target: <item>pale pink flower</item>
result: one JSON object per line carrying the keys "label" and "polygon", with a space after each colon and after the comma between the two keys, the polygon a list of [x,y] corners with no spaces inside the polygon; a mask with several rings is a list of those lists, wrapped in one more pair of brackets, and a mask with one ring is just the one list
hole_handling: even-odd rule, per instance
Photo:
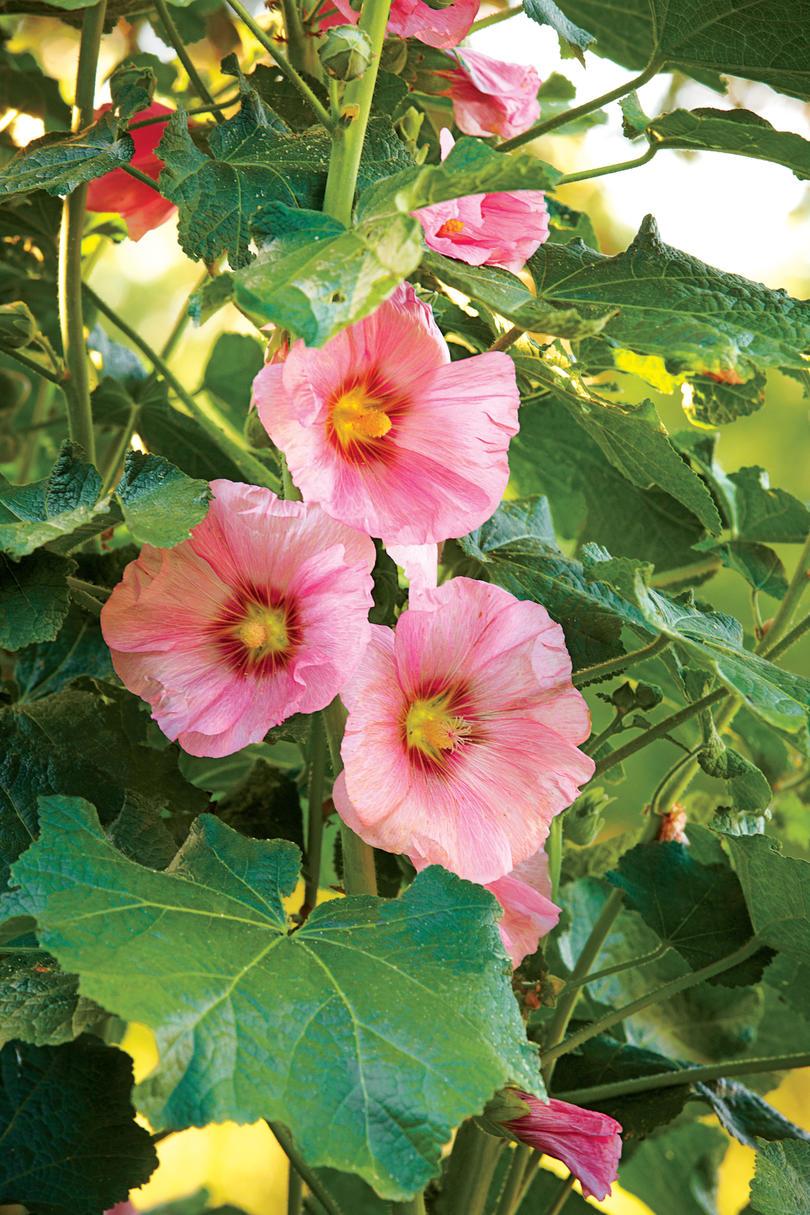
{"label": "pale pink flower", "polygon": [[585,1197],[594,1197],[601,1201],[611,1193],[611,1186],[616,1179],[622,1150],[621,1125],[608,1115],[552,1098],[547,1102],[521,1091],[516,1093],[529,1107],[529,1114],[502,1124],[514,1137],[543,1153],[562,1161],[580,1183]]}
{"label": "pale pink flower", "polygon": [[[474,266],[486,265],[499,266],[518,274],[528,259],[548,237],[549,232],[547,207],[544,192],[527,190],[470,195],[424,207],[413,213],[422,226],[427,244],[431,249]],[[439,135],[443,161],[455,144],[451,133],[444,128]]]}
{"label": "pale pink flower", "polygon": [[221,757],[262,739],[269,729],[293,714],[321,710],[336,696],[362,657],[370,636],[369,612],[375,551],[371,539],[328,518],[317,506],[280,500],[267,489],[220,480],[210,483],[214,496],[207,516],[193,531],[190,539],[169,550],[144,546],[102,609],[101,624],[116,672],[127,687],[152,705],[152,715],[164,733],[193,755]]}
{"label": "pale pink flower", "polygon": [[448,348],[426,304],[420,301],[409,284],[402,284],[373,314],[343,331],[318,350],[296,341],[285,360],[266,365],[254,380],[254,395],[260,418],[274,443],[285,453],[292,478],[306,502],[316,502],[332,517],[394,545],[422,545],[464,535],[491,517],[508,481],[507,444],[516,430],[519,401],[513,361],[503,352],[488,352],[451,363]]}
{"label": "pale pink flower", "polygon": [[[433,8],[422,0],[393,0],[386,33],[404,38],[414,37],[430,47],[445,49],[454,47],[465,38],[477,15],[480,0],[456,0],[442,8]],[[320,29],[345,22],[356,24],[360,16],[347,0],[333,0],[338,16],[329,11],[317,21]]]}
{"label": "pale pink flower", "polygon": [[423,588],[436,588],[438,577],[439,546],[434,543],[424,545],[388,545],[387,550],[390,557],[403,571],[409,583],[409,597],[411,601]]}
{"label": "pale pink flower", "polygon": [[[494,895],[503,911],[498,925],[502,941],[514,967],[518,967],[525,957],[536,952],[540,940],[554,928],[559,920],[560,910],[551,900],[551,884],[548,871],[548,859],[543,849],[519,865],[512,872],[487,884],[485,888]],[[418,872],[424,869],[429,862],[412,851],[409,858]]]}
{"label": "pale pink flower", "polygon": [[456,578],[433,590],[421,590],[416,603],[400,615],[395,632],[377,625],[363,662],[342,694],[349,712],[342,749],[345,768],[334,789],[335,804],[347,824],[370,844],[438,864],[467,879],[484,885],[503,877],[538,851],[547,836],[551,819],[574,801],[581,786],[593,774],[594,762],[576,748],[590,732],[587,704],[571,682],[571,666],[562,631],[541,605],[518,600],[501,588],[466,578]]}
{"label": "pale pink flower", "polygon": [[540,104],[536,97],[541,81],[535,67],[503,62],[465,48],[453,53],[459,67],[444,74],[450,83],[449,93],[452,98],[456,125],[466,134],[477,136],[497,135],[505,139],[521,134],[530,128],[540,117]]}

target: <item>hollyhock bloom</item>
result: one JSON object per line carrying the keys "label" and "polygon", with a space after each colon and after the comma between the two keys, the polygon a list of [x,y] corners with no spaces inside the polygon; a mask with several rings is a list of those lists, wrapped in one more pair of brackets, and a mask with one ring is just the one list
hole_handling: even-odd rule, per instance
{"label": "hollyhock bloom", "polygon": [[622,1150],[621,1125],[610,1116],[552,1098],[546,1104],[534,1096],[518,1090],[517,1094],[529,1107],[529,1114],[502,1124],[511,1135],[539,1151],[562,1161],[580,1183],[585,1197],[595,1197],[600,1201],[610,1194],[612,1184],[616,1179]]}
{"label": "hollyhock bloom", "polygon": [[390,557],[403,571],[409,583],[409,597],[412,598],[422,590],[428,588],[436,588],[438,575],[439,546],[434,544],[424,545],[388,545],[387,550]]}
{"label": "hollyhock bloom", "polygon": [[[442,7],[433,7],[424,0],[393,0],[386,33],[404,38],[415,37],[425,44],[435,48],[446,49],[454,47],[465,38],[476,17],[481,0],[456,0]],[[348,0],[332,0],[337,13],[328,11],[317,20],[320,29],[345,22],[357,23],[359,15]]]}
{"label": "hollyhock bloom", "polygon": [[436,863],[469,880],[485,885],[505,876],[537,852],[546,838],[552,817],[571,804],[593,772],[594,762],[576,748],[588,736],[589,716],[584,698],[571,686],[571,666],[562,631],[541,605],[518,600],[499,587],[465,578],[456,578],[433,590],[425,589],[399,619],[395,631],[376,625],[364,660],[342,694],[349,712],[342,748],[344,772],[333,788],[336,807],[349,826],[369,843],[395,853],[415,855],[426,864]]}
{"label": "hollyhock bloom", "polygon": [[505,139],[520,135],[538,120],[540,113],[540,104],[536,96],[542,81],[534,67],[503,62],[465,48],[453,53],[459,67],[444,74],[450,83],[449,94],[453,102],[455,122],[465,134],[477,136],[497,135]]}
{"label": "hollyhock bloom", "polygon": [[120,1203],[104,1212],[104,1215],[137,1215],[136,1209],[129,1201]]}
{"label": "hollyhock bloom", "polygon": [[[118,168],[89,183],[87,194],[87,210],[94,212],[118,212],[126,221],[130,239],[137,241],[147,232],[161,225],[172,216],[176,209],[175,205],[158,193],[131,176],[122,168]],[[154,152],[165,131],[165,123],[155,123],[130,131],[136,150],[130,164],[157,182],[164,163]],[[133,123],[164,114],[168,119],[174,111],[154,101],[148,108],[133,115]],[[100,107],[95,114],[96,119],[112,108],[109,103]]]}
{"label": "hollyhock bloom", "polygon": [[254,380],[254,395],[260,418],[274,443],[285,453],[291,475],[306,501],[318,503],[333,518],[395,545],[422,545],[465,534],[491,517],[508,480],[507,447],[516,430],[519,401],[513,361],[502,352],[489,352],[451,363],[447,345],[426,305],[418,300],[410,284],[403,284],[372,315],[351,326],[317,350],[296,341],[285,360],[266,365]]}
{"label": "hollyhock bloom", "polygon": [[[471,195],[446,201],[419,209],[413,213],[423,227],[426,243],[431,249],[474,266],[486,265],[499,266],[518,274],[528,259],[547,238],[549,233],[548,216],[544,193],[539,191],[515,191]],[[443,129],[439,135],[443,161],[455,143],[449,131]]]}
{"label": "hollyhock bloom", "polygon": [[193,530],[191,538],[168,550],[144,546],[137,560],[131,563],[101,612],[101,626],[117,673],[127,687],[148,702],[163,733],[196,756],[222,757],[262,739],[269,729],[295,713],[321,710],[334,698],[361,659],[370,634],[368,619],[375,552],[371,539],[326,517],[318,507],[279,499],[267,489],[219,480],[210,483],[214,496],[207,517]]}

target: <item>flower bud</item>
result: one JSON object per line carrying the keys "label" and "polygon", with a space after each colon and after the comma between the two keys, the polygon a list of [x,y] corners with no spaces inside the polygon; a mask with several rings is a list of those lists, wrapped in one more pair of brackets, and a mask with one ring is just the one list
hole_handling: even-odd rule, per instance
{"label": "flower bud", "polygon": [[344,82],[360,78],[368,68],[372,55],[371,43],[366,33],[355,26],[348,25],[329,28],[318,50],[318,54],[323,68],[328,76]]}

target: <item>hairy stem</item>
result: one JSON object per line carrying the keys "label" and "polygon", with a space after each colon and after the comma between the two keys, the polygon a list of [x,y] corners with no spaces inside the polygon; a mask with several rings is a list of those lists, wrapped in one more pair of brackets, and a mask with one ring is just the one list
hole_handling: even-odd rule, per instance
{"label": "hairy stem", "polygon": [[658,72],[661,63],[654,58],[639,75],[600,96],[548,119],[539,122],[521,134],[499,144],[499,150],[509,151],[597,110],[610,103],[638,89]]}
{"label": "hairy stem", "polygon": [[484,1215],[489,1189],[501,1149],[506,1141],[486,1133],[479,1128],[473,1120],[467,1120],[458,1131],[447,1166],[442,1187],[442,1208],[446,1215]]}
{"label": "hairy stem", "polygon": [[574,1179],[573,1175],[569,1173],[569,1176],[561,1185],[556,1196],[548,1210],[547,1215],[560,1215],[567,1203],[573,1191]]}
{"label": "hairy stem", "polygon": [[520,1204],[524,1191],[524,1187],[527,1175],[534,1162],[535,1153],[533,1149],[520,1143],[514,1148],[503,1187],[501,1191],[495,1211],[495,1215],[514,1215]]}
{"label": "hairy stem", "polygon": [[328,1215],[344,1215],[343,1211],[323,1184],[315,1171],[309,1168],[295,1145],[292,1137],[286,1127],[279,1123],[267,1120],[268,1125],[294,1168],[302,1178],[312,1193],[324,1208]]}
{"label": "hairy stem", "polygon": [[[81,445],[91,463],[95,462],[95,442],[89,384],[88,356],[85,342],[82,291],[82,240],[86,208],[87,184],[82,184],[66,197],[63,203],[59,245],[58,300],[63,353],[69,377],[66,387],[69,438]],[[77,133],[93,121],[96,77],[100,46],[106,13],[106,0],[100,0],[95,6],[84,10],[71,129]]]}
{"label": "hairy stem", "polygon": [[161,194],[157,181],[131,164],[124,164],[119,167],[136,180],[145,185],[155,192]]}
{"label": "hairy stem", "polygon": [[496,338],[488,348],[489,351],[505,351],[517,340],[521,337],[525,330],[517,326],[513,326]]}
{"label": "hairy stem", "polygon": [[287,1215],[301,1215],[303,1198],[303,1186],[301,1177],[291,1160],[289,1164],[287,1199]]}
{"label": "hairy stem", "polygon": [[187,50],[170,14],[166,0],[154,0],[156,10],[168,38],[192,85],[202,101],[212,110],[217,121],[223,121],[223,117],[213,97],[202,80]]}
{"label": "hairy stem", "polygon": [[306,862],[305,896],[302,916],[307,915],[317,905],[321,864],[323,825],[323,807],[327,752],[326,734],[321,714],[314,714],[312,719],[309,754],[308,821]]}
{"label": "hairy stem", "polygon": [[[184,110],[188,116],[197,116],[227,109],[241,102],[241,93],[236,93],[231,97],[213,103]],[[149,117],[129,124],[127,130],[131,132],[149,126],[168,122],[172,114],[163,114]]]}
{"label": "hairy stem", "polygon": [[647,645],[615,658],[577,670],[571,678],[575,686],[579,687],[595,680],[601,680],[623,671],[629,667],[649,659],[668,647],[671,643],[669,638],[661,634]]}
{"label": "hairy stem", "polygon": [[346,84],[342,108],[347,126],[342,119],[333,129],[332,148],[323,208],[325,213],[334,217],[347,226],[351,223],[353,204],[358,171],[370,114],[373,97],[391,4],[391,0],[364,0],[359,26],[369,37],[372,50],[371,61],[363,76]]}
{"label": "hairy stem", "polygon": [[797,1069],[810,1066],[810,1052],[724,1061],[707,1065],[681,1068],[602,1085],[598,1085],[559,1094],[559,1098],[577,1104],[597,1103],[611,1098],[664,1088],[748,1075]]}

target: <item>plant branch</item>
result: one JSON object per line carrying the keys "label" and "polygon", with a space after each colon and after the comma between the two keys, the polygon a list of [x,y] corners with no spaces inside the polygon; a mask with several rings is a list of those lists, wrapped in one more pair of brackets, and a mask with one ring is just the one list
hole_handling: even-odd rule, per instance
{"label": "plant branch", "polygon": [[610,175],[642,166],[652,160],[661,145],[650,143],[646,151],[640,157],[566,175],[559,179],[555,188],[594,178]]}
{"label": "plant branch", "polygon": [[[377,895],[376,872],[373,849],[356,835],[347,824],[341,821],[341,840],[344,889],[348,895],[365,894]],[[336,779],[343,767],[340,750],[347,714],[342,702],[337,697],[323,711],[323,715],[333,774]]]}
{"label": "plant branch", "polygon": [[547,1211],[547,1215],[560,1215],[573,1191],[573,1187],[575,1179],[572,1173],[563,1181],[559,1190],[552,1204]]}
{"label": "plant branch", "polygon": [[488,351],[505,351],[516,341],[521,337],[525,330],[517,326],[513,326],[496,338],[488,348]]}
{"label": "plant branch", "polygon": [[713,963],[679,977],[649,992],[621,1008],[613,1010],[597,1020],[584,1026],[569,1037],[546,1050],[545,1057],[546,1064],[553,1062],[560,1056],[575,1049],[580,1045],[654,1003],[658,1003],[734,967],[750,957],[761,948],[761,943],[755,935],[736,951]]}
{"label": "plant branch", "polygon": [[[227,109],[241,102],[241,94],[236,92],[233,96],[211,104],[186,109],[185,113],[189,116],[197,116],[210,113],[214,111]],[[172,114],[160,114],[129,124],[127,130],[131,132],[149,126],[168,122]]]}
{"label": "plant branch", "polygon": [[154,0],[158,16],[171,44],[191,83],[201,99],[214,113],[215,118],[220,123],[223,119],[216,102],[201,78],[187,50],[170,14],[166,0]]}
{"label": "plant branch", "polygon": [[588,1104],[645,1091],[754,1074],[791,1070],[810,1066],[810,1053],[803,1052],[795,1054],[723,1061],[706,1065],[680,1068],[668,1071],[567,1092],[560,1093],[558,1098],[578,1104]]}
{"label": "plant branch", "polygon": [[392,1215],[426,1215],[426,1210],[424,1194],[420,1193],[410,1200],[399,1203],[395,1202],[391,1204]]}
{"label": "plant branch", "polygon": [[475,21],[469,31],[469,35],[481,30],[500,23],[522,13],[524,10],[522,3],[512,7],[506,8],[479,20]]}
{"label": "plant branch", "polygon": [[764,650],[763,656],[773,662],[799,640],[810,627],[810,614],[808,614],[787,632],[782,637],[778,642],[769,649]]}
{"label": "plant branch", "polygon": [[664,737],[697,714],[704,711],[730,695],[725,688],[718,688],[658,722],[636,738],[631,740],[597,762],[594,778],[611,769],[651,743]]}
{"label": "plant branch", "polygon": [[573,674],[572,679],[574,686],[578,687],[596,680],[601,680],[620,672],[631,666],[649,659],[668,647],[671,643],[671,639],[661,634],[649,644],[615,658],[578,670]]}
{"label": "plant branch", "polygon": [[15,348],[10,348],[0,344],[0,353],[13,359],[29,370],[54,384],[65,387],[65,377],[45,368],[34,360]]}
{"label": "plant branch", "polygon": [[[69,438],[82,446],[91,464],[95,462],[95,440],[90,396],[88,355],[85,342],[82,291],[82,241],[86,209],[87,183],[79,186],[64,199],[59,239],[58,302],[63,354],[69,376],[66,387]],[[95,6],[84,10],[71,129],[76,133],[91,124],[94,114],[95,85],[100,47],[106,13],[106,0],[100,0]]]}
{"label": "plant branch", "polygon": [[327,749],[325,729],[321,714],[315,713],[312,718],[309,753],[308,820],[306,859],[305,897],[301,912],[303,919],[316,906],[318,897],[321,861],[323,826],[323,807]]}
{"label": "plant branch", "polygon": [[770,628],[764,640],[763,649],[766,656],[771,656],[778,643],[790,625],[792,618],[804,592],[810,582],[810,535],[808,535],[803,546],[795,569],[787,590],[774,617]]}
{"label": "plant branch", "polygon": [[610,103],[638,89],[658,72],[661,63],[654,58],[639,75],[600,96],[548,119],[539,122],[521,134],[505,141],[498,146],[500,151],[509,151],[597,110]]}
{"label": "plant branch", "polygon": [[292,1137],[286,1127],[277,1122],[267,1120],[267,1124],[288,1158],[291,1164],[298,1172],[312,1193],[324,1208],[328,1215],[345,1215],[333,1197],[324,1186],[317,1173],[308,1166],[295,1145]]}
{"label": "plant branch", "polygon": [[229,4],[271,57],[282,72],[300,92],[321,123],[328,131],[333,127],[331,116],[307,83],[282,53],[273,45],[272,41],[260,27],[240,0],[228,0]]}
{"label": "plant branch", "polygon": [[95,293],[86,283],[84,290],[97,307],[144,355],[186,407],[191,415],[223,451],[227,453],[238,467],[248,482],[278,490],[279,484],[277,479],[266,466],[247,450],[243,437],[221,415],[207,412],[201,405],[180,383],[163,360],[134,329]]}
{"label": "plant branch", "polygon": [[447,1165],[442,1186],[443,1211],[448,1215],[484,1215],[489,1189],[501,1150],[507,1141],[482,1131],[471,1118],[459,1128]]}
{"label": "plant branch", "polygon": [[363,76],[346,84],[342,109],[345,116],[333,129],[331,154],[323,208],[324,212],[348,226],[351,222],[357,176],[371,109],[372,102],[392,0],[364,0],[358,27],[368,35],[371,45],[371,61]]}
{"label": "plant branch", "polygon": [[290,1160],[289,1165],[287,1199],[287,1215],[301,1215],[302,1208],[303,1192],[302,1177]]}
{"label": "plant branch", "polygon": [[148,187],[156,193],[161,194],[158,184],[154,179],[131,164],[121,164],[120,168],[132,177]]}
{"label": "plant branch", "polygon": [[523,1187],[535,1154],[533,1149],[523,1144],[517,1144],[512,1153],[512,1158],[509,1164],[504,1184],[500,1194],[496,1208],[495,1215],[513,1215],[520,1203],[523,1193]]}
{"label": "plant branch", "polygon": [[644,955],[613,964],[598,971],[587,974],[576,980],[572,979],[567,982],[563,988],[563,993],[575,987],[580,988],[629,969],[639,969],[654,962],[669,952],[671,946],[665,942],[661,942],[656,948]]}

